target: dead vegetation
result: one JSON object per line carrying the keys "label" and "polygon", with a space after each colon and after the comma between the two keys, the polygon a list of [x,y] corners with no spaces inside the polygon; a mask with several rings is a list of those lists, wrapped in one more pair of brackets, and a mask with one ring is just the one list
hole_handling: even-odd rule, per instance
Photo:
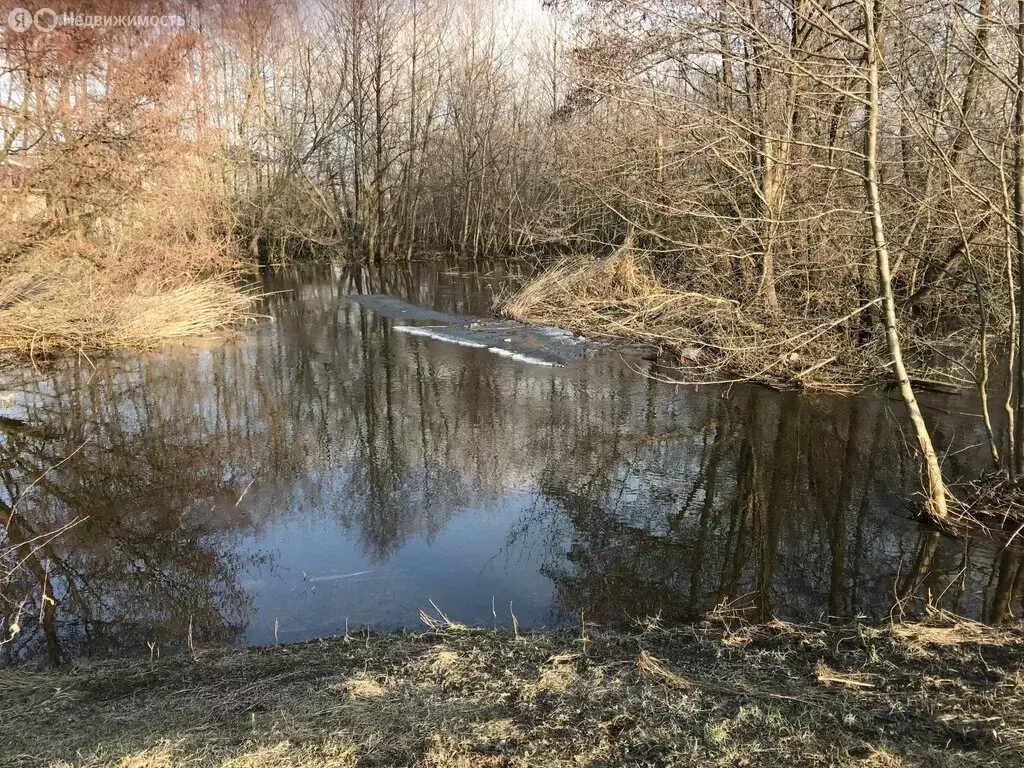
{"label": "dead vegetation", "polygon": [[[956,532],[958,527],[993,531],[1001,535],[1005,542],[1004,546],[1019,545],[1024,528],[1024,485],[1000,472],[990,472],[973,481],[962,483],[954,487],[957,497],[950,526]],[[1018,577],[1024,583],[1024,570]]]}
{"label": "dead vegetation", "polygon": [[70,217],[62,210],[42,209],[29,219],[9,217],[0,221],[0,231],[11,235],[0,257],[0,355],[36,360],[57,352],[151,348],[170,340],[221,331],[248,318],[255,297],[245,282],[230,234],[232,228],[228,207],[213,178],[213,160],[196,155],[151,169],[136,195],[101,213]]}
{"label": "dead vegetation", "polygon": [[575,257],[563,260],[537,275],[516,292],[499,298],[497,311],[516,320],[561,326],[595,339],[642,341],[654,347],[665,366],[681,368],[685,378],[706,381],[752,379],[824,389],[843,390],[855,388],[878,378],[885,347],[876,341],[857,346],[849,329],[857,322],[856,315],[819,323],[805,317],[766,316],[727,297],[676,288],[672,278],[659,278],[649,258],[628,242],[604,259]]}
{"label": "dead vegetation", "polygon": [[219,330],[245,317],[253,298],[241,287],[228,180],[233,168],[216,142],[188,126],[190,57],[199,41],[191,34],[116,29],[100,36],[69,30],[50,35],[28,30],[25,36],[0,38],[0,58],[7,84],[0,163],[0,355],[35,358],[63,350],[146,349],[168,339]]}
{"label": "dead vegetation", "polygon": [[119,661],[84,665],[60,672],[0,671],[0,764],[14,766],[292,766],[558,766],[581,765],[820,766],[902,766],[1019,765],[1024,757],[1024,627],[988,628],[937,616],[929,624],[871,627],[774,623],[756,626],[717,621],[675,630],[660,629],[655,621],[631,634],[596,631],[521,635],[450,628],[421,635],[369,634],[289,646],[240,650],[210,650],[154,661]]}
{"label": "dead vegetation", "polygon": [[[19,273],[9,282],[16,283],[28,280],[33,292],[26,295],[0,282],[0,301],[9,301],[9,309],[0,312],[0,351],[35,360],[59,351],[80,351],[128,349],[146,350],[168,341],[224,330],[247,317],[251,299],[226,280],[212,278],[194,281],[181,285],[155,284],[126,289],[99,273],[61,265],[65,273],[57,276]],[[69,277],[73,275],[85,273],[86,277]]]}
{"label": "dead vegetation", "polygon": [[0,267],[0,354],[34,360],[56,352],[125,349],[146,350],[169,340],[220,331],[248,318],[255,296],[245,288],[230,255],[230,246],[214,237],[212,229],[198,230],[152,216],[160,213],[150,204],[143,210],[133,207],[105,222],[114,232],[104,236],[41,238],[30,251]]}

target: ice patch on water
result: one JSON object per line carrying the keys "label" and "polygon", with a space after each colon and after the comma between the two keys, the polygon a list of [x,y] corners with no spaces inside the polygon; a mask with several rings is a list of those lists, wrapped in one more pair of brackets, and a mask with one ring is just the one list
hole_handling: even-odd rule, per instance
{"label": "ice patch on water", "polygon": [[454,329],[434,327],[396,325],[392,328],[398,332],[432,339],[447,342],[466,347],[486,349],[495,354],[523,363],[551,367],[560,366],[562,363],[537,357],[524,353],[465,338],[458,333],[459,329]]}
{"label": "ice patch on water", "polygon": [[393,330],[411,335],[421,336],[437,340],[444,341],[472,348],[487,348],[487,344],[460,338],[440,329],[416,326],[407,326],[395,325]]}
{"label": "ice patch on water", "polygon": [[471,322],[475,318],[440,312],[424,307],[412,304],[396,297],[380,294],[369,294],[367,295],[349,295],[346,299],[362,306],[381,316],[399,318],[407,322],[412,321],[459,326]]}
{"label": "ice patch on water", "polygon": [[498,347],[489,347],[488,350],[501,356],[520,362],[537,365],[552,367],[560,366],[562,364],[552,361],[542,359],[525,354]]}

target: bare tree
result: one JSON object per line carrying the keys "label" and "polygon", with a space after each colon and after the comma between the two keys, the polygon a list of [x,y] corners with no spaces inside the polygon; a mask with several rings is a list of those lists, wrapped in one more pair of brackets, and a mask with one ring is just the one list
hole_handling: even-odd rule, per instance
{"label": "bare tree", "polygon": [[866,55],[866,125],[864,131],[864,186],[869,208],[872,235],[879,282],[881,288],[886,338],[890,356],[900,393],[908,412],[925,466],[927,477],[927,506],[930,516],[943,521],[947,516],[946,490],[938,459],[907,373],[899,338],[888,245],[886,238],[879,187],[878,154],[878,122],[879,118],[881,39],[884,32],[884,0],[863,0]]}

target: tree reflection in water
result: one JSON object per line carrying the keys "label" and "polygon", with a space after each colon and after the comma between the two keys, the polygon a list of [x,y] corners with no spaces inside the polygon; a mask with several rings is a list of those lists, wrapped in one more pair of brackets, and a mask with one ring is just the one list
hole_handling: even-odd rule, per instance
{"label": "tree reflection in water", "polygon": [[[180,648],[191,627],[196,642],[243,642],[263,591],[244,574],[283,567],[262,544],[285,519],[326,520],[374,566],[400,563],[416,577],[418,566],[404,554],[416,541],[436,545],[477,526],[484,534],[448,541],[448,552],[471,540],[475,549],[447,566],[457,577],[443,607],[457,619],[464,603],[490,601],[489,587],[516,601],[521,621],[536,625],[575,620],[580,610],[603,624],[659,613],[665,621],[689,620],[724,602],[743,607],[752,618],[885,617],[895,610],[916,611],[927,600],[968,616],[999,622],[1021,607],[1024,563],[1020,550],[987,540],[953,541],[909,520],[915,471],[892,416],[896,406],[882,397],[812,397],[754,387],[673,387],[639,376],[612,353],[559,370],[525,366],[484,352],[396,335],[389,320],[344,299],[348,293],[386,292],[448,312],[486,313],[497,281],[479,265],[458,276],[418,263],[386,271],[298,270],[268,276],[266,310],[273,318],[241,340],[150,355],[60,365],[43,379],[28,375],[1,384],[16,400],[1,420],[3,550],[21,564],[3,591],[0,615],[10,616],[24,599],[22,634],[2,651],[6,659],[145,652],[148,642]],[[984,459],[983,449],[958,451],[983,440],[970,402],[930,412],[938,443],[952,447],[950,475],[971,475]],[[514,564],[486,584],[475,576],[500,554]],[[546,577],[546,592],[522,594],[525,577],[516,568]],[[379,597],[369,596],[369,616],[391,622]],[[507,520],[496,533],[487,522]],[[316,564],[287,563],[302,571]]]}
{"label": "tree reflection in water", "polygon": [[558,605],[569,611],[582,609],[597,621],[616,622],[625,610],[638,618],[659,613],[668,621],[692,620],[719,605],[730,604],[757,620],[866,616],[877,620],[898,612],[919,612],[924,602],[995,622],[1004,620],[1021,600],[1021,551],[993,540],[953,541],[910,521],[914,469],[902,444],[893,439],[888,404],[879,398],[810,398],[753,387],[734,388],[727,398],[688,401],[684,415],[657,414],[666,421],[622,451],[619,442],[597,437],[579,452],[593,456],[592,464],[569,483],[560,471],[544,476],[545,513],[564,519],[564,536],[544,569],[556,584]]}
{"label": "tree reflection in water", "polygon": [[[253,528],[246,510],[234,506],[233,491],[247,480],[232,468],[223,439],[188,404],[189,393],[182,388],[154,387],[146,378],[97,376],[86,366],[67,367],[36,387],[20,418],[8,418],[0,427],[0,445],[4,467],[0,514],[20,566],[4,589],[4,614],[27,597],[19,638],[4,650],[13,659],[33,654],[41,642],[51,662],[86,645],[95,653],[117,654],[185,638],[190,620],[196,639],[231,643],[244,628],[247,600],[236,579],[242,564],[232,553],[229,540]],[[70,525],[70,529],[56,537],[48,535]]]}

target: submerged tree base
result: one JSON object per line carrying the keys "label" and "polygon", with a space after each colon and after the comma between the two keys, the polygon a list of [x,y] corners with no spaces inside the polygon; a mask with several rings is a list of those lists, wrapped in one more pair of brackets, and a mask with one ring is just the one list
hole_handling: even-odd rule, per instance
{"label": "submerged tree base", "polygon": [[368,634],[288,646],[239,650],[205,650],[164,659],[97,663],[59,672],[0,671],[0,761],[5,765],[167,766],[172,765],[292,766],[825,765],[864,766],[1020,765],[1024,755],[1024,626],[999,629],[938,618],[930,624],[798,626],[784,623],[735,627],[722,620],[668,632],[652,624],[633,634],[594,631],[524,635],[464,629],[442,622],[440,631],[419,635]]}

